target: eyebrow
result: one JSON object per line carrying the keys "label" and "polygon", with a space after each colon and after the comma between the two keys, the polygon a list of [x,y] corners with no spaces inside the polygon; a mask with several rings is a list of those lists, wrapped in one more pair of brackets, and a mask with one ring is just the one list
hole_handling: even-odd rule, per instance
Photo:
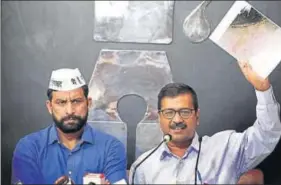
{"label": "eyebrow", "polygon": [[53,101],[67,101],[67,99],[64,99],[58,98]]}
{"label": "eyebrow", "polygon": [[70,99],[70,101],[79,100],[84,100],[84,98],[80,97],[76,98]]}
{"label": "eyebrow", "polygon": [[189,109],[195,109],[193,108],[188,107],[184,107],[182,108],[177,109],[171,108],[164,108],[160,110],[176,110]]}
{"label": "eyebrow", "polygon": [[67,100],[65,99],[55,99],[54,101],[55,103],[62,102],[67,102]]}
{"label": "eyebrow", "polygon": [[66,98],[58,98],[53,101],[57,101],[55,102],[59,101],[67,101],[80,100],[84,100],[84,98],[82,97],[76,97],[78,98],[73,98],[69,100]]}

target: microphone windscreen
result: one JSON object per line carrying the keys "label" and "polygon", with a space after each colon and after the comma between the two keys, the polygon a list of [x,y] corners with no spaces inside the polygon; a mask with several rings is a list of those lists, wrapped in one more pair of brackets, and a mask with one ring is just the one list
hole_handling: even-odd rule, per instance
{"label": "microphone windscreen", "polygon": [[168,142],[172,140],[172,136],[169,134],[165,134],[167,135],[163,135],[165,136],[163,137],[165,142]]}

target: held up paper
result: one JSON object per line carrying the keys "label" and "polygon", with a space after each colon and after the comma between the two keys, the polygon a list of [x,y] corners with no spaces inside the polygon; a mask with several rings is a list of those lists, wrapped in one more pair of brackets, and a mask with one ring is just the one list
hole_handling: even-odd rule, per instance
{"label": "held up paper", "polygon": [[213,32],[210,37],[211,40],[239,61],[248,61],[251,65],[254,71],[256,71],[262,78],[266,78],[276,67],[280,63],[281,59],[281,28],[276,24],[257,10],[246,1],[236,1],[229,10]]}

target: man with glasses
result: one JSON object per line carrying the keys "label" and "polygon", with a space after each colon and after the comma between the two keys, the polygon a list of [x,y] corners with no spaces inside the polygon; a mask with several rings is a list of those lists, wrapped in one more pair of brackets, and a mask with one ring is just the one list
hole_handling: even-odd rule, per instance
{"label": "man with glasses", "polygon": [[[240,62],[239,64],[244,75],[249,82],[254,86],[257,99],[257,105],[256,109],[257,119],[254,124],[243,132],[239,133],[233,130],[223,131],[211,136],[205,136],[201,138],[196,134],[196,129],[199,124],[199,119],[200,111],[198,107],[197,95],[193,89],[187,85],[179,83],[171,83],[162,88],[158,96],[158,105],[160,126],[163,134],[169,134],[173,137],[170,142],[162,144],[154,153],[135,169],[136,165],[140,163],[144,158],[150,154],[151,150],[141,155],[134,163],[131,168],[129,179],[130,183],[139,184],[224,184],[233,184],[238,183],[239,178],[245,173],[256,166],[270,154],[274,149],[280,138],[281,133],[280,112],[279,105],[275,100],[272,88],[268,79],[261,79],[251,68],[246,62]],[[135,177],[132,176],[135,171]]]}

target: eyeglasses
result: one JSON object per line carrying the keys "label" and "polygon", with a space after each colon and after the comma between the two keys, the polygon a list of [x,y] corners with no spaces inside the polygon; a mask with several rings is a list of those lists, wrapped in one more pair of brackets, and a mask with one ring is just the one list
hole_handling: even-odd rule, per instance
{"label": "eyeglasses", "polygon": [[165,117],[167,119],[173,119],[177,112],[178,112],[181,118],[183,119],[187,119],[191,116],[193,111],[195,111],[195,109],[185,108],[184,108],[177,110],[171,109],[167,109],[159,110],[158,112],[162,113],[163,117]]}

